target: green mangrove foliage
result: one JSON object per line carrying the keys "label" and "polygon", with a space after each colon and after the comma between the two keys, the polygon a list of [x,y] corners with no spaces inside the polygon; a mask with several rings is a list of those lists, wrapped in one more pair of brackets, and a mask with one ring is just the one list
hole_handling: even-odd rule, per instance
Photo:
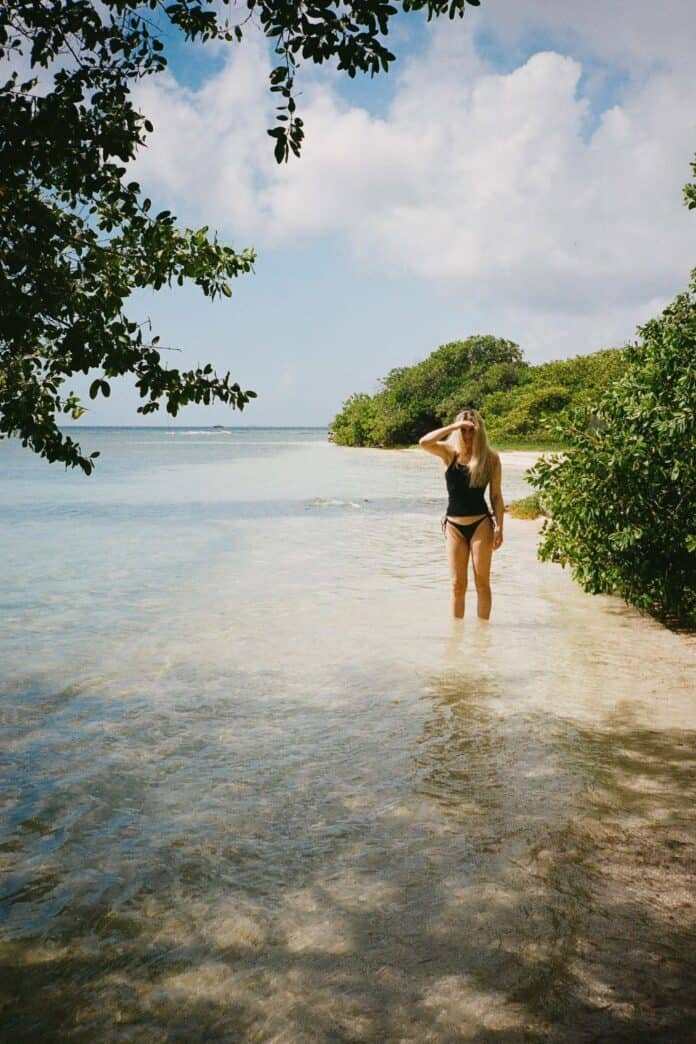
{"label": "green mangrove foliage", "polygon": [[459,410],[466,406],[477,408],[484,416],[491,438],[499,443],[512,441],[523,444],[547,443],[554,438],[554,425],[564,412],[591,401],[625,371],[626,359],[623,350],[609,349],[585,356],[533,366],[526,362],[518,345],[511,341],[487,335],[478,335],[443,345],[418,364],[391,370],[375,395],[353,394],[332,422],[335,442],[355,446],[393,446],[413,443],[426,431],[450,421]]}
{"label": "green mangrove foliage", "polygon": [[558,427],[567,452],[542,458],[528,473],[550,518],[543,525],[539,557],[570,566],[573,577],[590,593],[619,593],[627,602],[664,620],[696,626],[696,395],[696,278],[690,291],[682,294],[658,317],[639,328],[640,342],[626,350],[627,366],[624,373],[593,403],[584,404],[562,419]]}

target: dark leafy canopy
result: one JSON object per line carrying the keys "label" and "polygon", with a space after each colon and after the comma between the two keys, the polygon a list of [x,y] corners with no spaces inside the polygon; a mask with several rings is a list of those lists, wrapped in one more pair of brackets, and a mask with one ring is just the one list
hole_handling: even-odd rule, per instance
{"label": "dark leafy canopy", "polygon": [[587,590],[594,593],[617,593],[634,605],[665,619],[696,625],[696,332],[696,281],[689,292],[679,295],[663,314],[640,328],[641,343],[628,349],[628,369],[596,403],[578,411],[561,425],[560,435],[568,446],[566,454],[541,459],[530,473],[546,511],[552,516],[543,529],[539,557],[569,565],[573,576]]}
{"label": "dark leafy canopy", "polygon": [[[398,7],[380,1],[276,3],[271,0],[248,0],[236,24],[221,17],[214,0],[99,0],[9,0],[0,7],[0,58],[8,63],[0,87],[0,436],[13,435],[42,456],[91,472],[96,454],[86,457],[76,443],[58,429],[60,414],[76,419],[85,411],[74,393],[63,388],[74,374],[98,372],[89,394],[109,396],[112,378],[133,373],[145,414],[157,410],[162,400],[172,416],[185,404],[219,401],[241,409],[254,394],[206,366],[183,372],[163,364],[157,338],[145,339],[143,326],[125,315],[124,305],[133,290],[194,282],[209,298],[230,294],[229,279],[252,269],[253,250],[237,252],[204,229],[182,229],[168,210],[155,214],[137,183],[127,181],[127,167],[153,127],[133,106],[129,92],[136,81],[165,68],[165,35],[178,29],[189,40],[243,41],[246,23],[253,18],[274,43],[277,62],[270,75],[270,89],[278,96],[277,125],[269,131],[279,163],[300,152],[304,132],[294,93],[298,63],[332,61],[350,76],[387,70],[394,57],[383,42]],[[402,10],[455,17],[479,0],[403,0]]]}

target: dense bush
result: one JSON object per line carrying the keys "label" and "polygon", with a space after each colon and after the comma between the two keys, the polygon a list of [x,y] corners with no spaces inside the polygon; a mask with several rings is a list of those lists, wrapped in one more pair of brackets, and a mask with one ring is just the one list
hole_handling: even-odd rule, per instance
{"label": "dense bush", "polygon": [[498,393],[485,402],[485,416],[491,438],[523,436],[545,436],[550,434],[551,425],[557,418],[558,413],[571,402],[572,394],[568,389],[560,385],[537,385],[533,383],[516,390],[515,394]]}
{"label": "dense bush", "polygon": [[540,498],[538,492],[526,497],[512,502],[505,508],[513,518],[528,520],[533,520],[538,518],[543,512]]}
{"label": "dense bush", "polygon": [[373,397],[364,393],[355,393],[346,401],[340,414],[334,419],[333,426],[334,440],[340,444],[356,446],[368,445],[373,444],[375,415]]}
{"label": "dense bush", "polygon": [[481,406],[492,440],[543,441],[551,439],[560,415],[569,408],[593,401],[624,371],[626,365],[625,352],[614,349],[607,349],[583,356],[541,364],[522,371],[517,386],[496,391],[486,396]]}
{"label": "dense bush", "polygon": [[559,425],[559,434],[567,448],[565,454],[542,458],[529,474],[551,519],[543,525],[540,558],[569,565],[574,578],[592,593],[618,593],[632,604],[663,619],[696,625],[696,396],[696,284],[691,291],[680,295],[662,314],[639,329],[640,342],[626,350],[627,370],[593,405],[584,405]]}
{"label": "dense bush", "polygon": [[468,373],[451,394],[438,403],[437,414],[442,423],[447,423],[465,405],[481,411],[491,394],[508,391],[530,380],[531,369],[528,363],[520,359],[476,366]]}
{"label": "dense bush", "polygon": [[380,391],[374,396],[352,395],[331,424],[337,442],[352,445],[402,445],[414,442],[427,430],[442,425],[450,410],[454,412],[471,404],[468,381],[482,381],[487,372],[501,366],[501,376],[507,366],[523,366],[521,349],[513,342],[488,335],[476,335],[461,341],[447,343],[439,347],[426,359],[412,366],[392,369],[382,381]]}
{"label": "dense bush", "polygon": [[625,352],[616,350],[605,350],[590,355],[533,366],[524,360],[520,349],[514,342],[489,335],[477,335],[441,346],[424,360],[412,366],[393,369],[381,383],[381,388],[375,395],[357,394],[350,397],[332,423],[336,441],[347,445],[393,446],[414,443],[426,431],[450,422],[459,410],[468,406],[481,410],[493,442],[502,443],[512,440],[520,444],[550,444],[553,427],[563,411],[595,397],[625,369]]}

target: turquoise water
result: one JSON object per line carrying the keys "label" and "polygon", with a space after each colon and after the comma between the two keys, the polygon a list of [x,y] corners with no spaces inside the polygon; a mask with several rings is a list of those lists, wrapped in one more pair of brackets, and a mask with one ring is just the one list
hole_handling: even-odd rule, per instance
{"label": "turquoise water", "polygon": [[[35,460],[17,445],[0,442],[2,829],[0,1025],[9,1040],[376,1041],[678,1039],[695,1006],[687,975],[693,923],[685,898],[693,843],[690,803],[693,797],[692,645],[611,599],[585,596],[560,569],[535,561],[536,523],[506,521],[506,541],[494,560],[492,624],[478,625],[471,600],[463,626],[449,620],[447,571],[439,525],[445,490],[439,462],[420,451],[352,450],[331,445],[317,429],[84,429],[83,444],[103,453],[91,479]],[[505,454],[505,500],[524,495],[529,454]]]}

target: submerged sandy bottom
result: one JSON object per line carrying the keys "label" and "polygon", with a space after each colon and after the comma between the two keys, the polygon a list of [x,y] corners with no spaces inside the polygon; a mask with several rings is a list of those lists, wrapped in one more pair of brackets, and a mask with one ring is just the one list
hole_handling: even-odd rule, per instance
{"label": "submerged sandy bottom", "polygon": [[[48,1041],[496,1041],[686,1041],[694,1026],[694,774],[693,645],[611,599],[586,597],[561,570],[535,561],[535,523],[508,521],[505,546],[494,562],[495,608],[490,626],[476,624],[472,595],[463,626],[448,619],[446,565],[436,514],[411,503],[422,474],[406,453],[397,478],[402,510],[371,513],[354,494],[350,511],[308,496],[304,514],[276,521],[223,522],[196,569],[176,571],[175,590],[149,579],[127,604],[102,597],[106,572],[69,598],[54,589],[56,612],[25,608],[7,625],[31,634],[35,659],[9,651],[2,700],[4,738],[2,866],[5,873],[0,981],[2,1039]],[[123,566],[115,552],[106,564],[113,594]],[[190,544],[161,550],[174,571]]]}

